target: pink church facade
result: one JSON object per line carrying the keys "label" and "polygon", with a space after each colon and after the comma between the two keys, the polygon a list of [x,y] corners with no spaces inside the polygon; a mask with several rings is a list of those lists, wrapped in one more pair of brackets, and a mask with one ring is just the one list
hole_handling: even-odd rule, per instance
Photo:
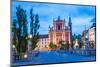
{"label": "pink church facade", "polygon": [[37,45],[38,45],[38,49],[41,51],[51,50],[49,49],[49,45],[52,41],[53,45],[54,43],[57,47],[61,47],[60,46],[59,42],[62,41],[66,44],[67,43],[71,44],[70,33],[70,27],[68,26],[66,26],[66,22],[64,18],[63,20],[59,17],[55,20],[53,20],[53,26],[51,27],[49,27],[48,34],[46,34],[40,35],[39,41]]}
{"label": "pink church facade", "polygon": [[53,27],[49,27],[48,37],[49,39],[49,44],[51,42],[57,45],[58,46],[60,45],[58,45],[60,41],[64,41],[66,43],[70,43],[70,30],[68,26],[66,26],[66,22],[64,18],[64,20],[60,19],[60,18],[59,16],[57,20],[53,20]]}

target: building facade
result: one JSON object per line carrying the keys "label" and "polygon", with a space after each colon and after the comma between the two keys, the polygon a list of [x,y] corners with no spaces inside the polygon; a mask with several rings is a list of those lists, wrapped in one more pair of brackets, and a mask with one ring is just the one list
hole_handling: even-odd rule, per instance
{"label": "building facade", "polygon": [[84,45],[82,45],[86,47],[84,48],[88,47],[88,49],[91,48],[95,49],[96,47],[96,24],[94,22],[91,27],[87,30],[83,31],[83,35],[82,40]]}
{"label": "building facade", "polygon": [[90,46],[91,48],[95,48],[96,46],[96,24],[94,22],[93,24],[89,30],[88,29],[89,34],[89,38]]}
{"label": "building facade", "polygon": [[62,41],[70,43],[70,33],[69,26],[66,26],[65,22],[66,23],[64,18],[64,20],[60,19],[60,18],[59,16],[57,20],[53,20],[53,26],[51,27],[49,27],[48,38],[49,36],[49,44],[51,42],[57,45],[58,46],[60,45],[58,44],[61,40]]}
{"label": "building facade", "polygon": [[39,40],[38,44],[37,44],[40,51],[44,51],[48,50],[48,46],[49,42],[48,34],[43,34],[45,35],[41,35],[39,36]]}
{"label": "building facade", "polygon": [[[71,39],[70,35],[71,35],[70,27],[68,26],[66,26],[66,22],[65,19],[63,20],[59,17],[55,20],[53,20],[53,26],[51,27],[49,27],[48,34],[42,35],[40,35],[39,41],[37,45],[38,45],[39,50],[49,50],[49,45],[51,42],[57,46],[57,47],[61,46],[59,44],[60,41],[64,41],[64,43],[69,43],[70,44],[71,43]],[[70,20],[71,22],[71,19]]]}

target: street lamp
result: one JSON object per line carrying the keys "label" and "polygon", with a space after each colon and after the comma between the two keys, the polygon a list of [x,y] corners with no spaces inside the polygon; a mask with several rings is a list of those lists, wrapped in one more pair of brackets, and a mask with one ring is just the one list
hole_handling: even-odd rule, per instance
{"label": "street lamp", "polygon": [[15,48],[15,45],[12,45],[13,48]]}
{"label": "street lamp", "polygon": [[86,35],[86,48],[89,49],[89,46],[88,35]]}
{"label": "street lamp", "polygon": [[27,58],[28,57],[26,53],[24,56],[24,58]]}
{"label": "street lamp", "polygon": [[29,52],[33,50],[31,50],[32,48],[32,34],[31,34],[27,37],[29,38],[28,43],[28,50]]}
{"label": "street lamp", "polygon": [[32,37],[31,33],[29,36],[30,40]]}
{"label": "street lamp", "polygon": [[86,40],[88,38],[87,34],[86,36]]}

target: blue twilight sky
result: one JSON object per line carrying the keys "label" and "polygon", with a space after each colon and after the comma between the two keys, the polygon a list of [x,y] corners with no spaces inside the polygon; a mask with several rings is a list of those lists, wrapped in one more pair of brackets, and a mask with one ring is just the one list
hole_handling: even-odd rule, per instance
{"label": "blue twilight sky", "polygon": [[85,27],[88,29],[92,24],[93,23],[96,21],[95,10],[96,12],[95,7],[96,6],[88,6],[76,5],[72,5],[56,4],[42,3],[26,2],[14,2],[16,1],[12,2],[12,19],[16,18],[16,7],[20,5],[22,8],[26,10],[28,22],[30,21],[29,17],[30,17],[29,13],[31,8],[33,8],[33,12],[34,14],[38,14],[39,16],[40,26],[39,33],[42,34],[46,34],[48,33],[49,25],[52,26],[53,22],[53,19],[57,19],[59,15],[61,18],[61,19],[65,19],[66,21],[66,25],[68,25],[68,19],[70,16],[72,21],[72,25],[73,29],[72,27],[73,35],[74,33],[77,34],[81,34],[84,29],[85,31]]}

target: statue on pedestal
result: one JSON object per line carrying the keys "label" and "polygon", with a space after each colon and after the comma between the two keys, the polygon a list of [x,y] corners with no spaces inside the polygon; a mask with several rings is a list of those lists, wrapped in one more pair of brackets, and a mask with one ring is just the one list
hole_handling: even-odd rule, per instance
{"label": "statue on pedestal", "polygon": [[75,40],[74,49],[75,49],[79,48],[78,39]]}

